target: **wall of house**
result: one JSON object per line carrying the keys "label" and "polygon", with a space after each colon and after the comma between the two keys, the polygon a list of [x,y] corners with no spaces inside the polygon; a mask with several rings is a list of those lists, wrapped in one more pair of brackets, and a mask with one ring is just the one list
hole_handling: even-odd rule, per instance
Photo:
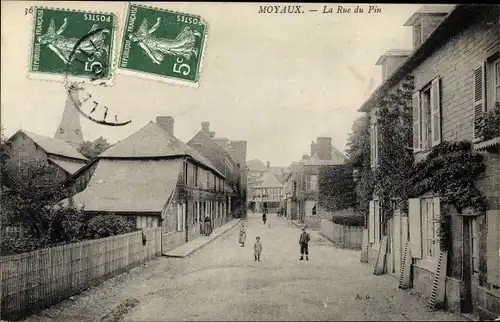
{"label": "wall of house", "polygon": [[[440,47],[414,71],[416,89],[419,90],[428,84],[436,77],[440,78],[442,141],[471,141],[473,136],[473,69],[499,50],[500,38],[499,30],[498,7],[474,18],[470,25]],[[457,295],[452,293],[459,289],[464,293],[469,292],[468,288],[472,288],[472,292],[476,292],[473,305],[476,312],[488,311],[494,315],[500,315],[499,262],[499,236],[497,223],[494,218],[498,219],[500,178],[498,153],[483,152],[486,171],[475,184],[488,200],[488,214],[479,219],[479,242],[481,251],[479,261],[479,276],[477,280],[473,279],[470,287],[457,281],[470,279],[467,262],[470,255],[466,243],[468,227],[467,221],[452,215],[452,228],[453,247],[450,251],[448,266],[451,267],[448,272],[451,286],[449,307],[457,307]],[[415,287],[429,295],[429,276],[433,272],[425,272],[417,267],[415,271]],[[423,159],[429,151],[423,151],[415,156],[417,161]],[[496,230],[489,227],[496,224]]]}
{"label": "wall of house", "polygon": [[[18,175],[19,171],[23,169],[22,163],[32,160],[38,160],[47,164],[49,164],[48,157],[45,151],[39,147],[27,136],[22,133],[17,134],[11,142],[11,149],[9,149],[9,158],[6,163],[6,171],[9,176],[13,178]],[[51,168],[53,168],[53,173],[48,180],[51,182],[58,183],[64,181],[67,177],[67,173],[57,166],[51,164]]]}

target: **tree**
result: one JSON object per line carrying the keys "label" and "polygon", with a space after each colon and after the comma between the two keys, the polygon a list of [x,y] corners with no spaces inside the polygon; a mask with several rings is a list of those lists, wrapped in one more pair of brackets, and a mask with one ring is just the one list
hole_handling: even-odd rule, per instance
{"label": "tree", "polygon": [[349,133],[347,145],[347,156],[350,161],[351,165],[356,168],[365,168],[370,166],[370,118],[368,114],[364,114],[364,115],[357,118],[354,122],[352,126],[351,132]]}
{"label": "tree", "polygon": [[1,169],[0,176],[2,188],[2,192],[3,191],[3,187],[5,183],[4,179],[6,178],[6,169],[5,165],[9,158],[10,147],[6,140],[4,133],[4,129],[3,125],[0,125],[0,137],[1,141],[0,146],[0,163]]}
{"label": "tree", "polygon": [[101,136],[95,140],[91,142],[92,141],[86,141],[81,144],[78,149],[78,151],[86,157],[91,160],[96,158],[99,155],[105,151],[112,146],[112,145],[108,143],[106,139],[105,139]]}
{"label": "tree", "polygon": [[75,242],[88,238],[99,238],[119,234],[131,232],[135,230],[134,224],[120,217],[112,215],[90,215],[85,213],[83,208],[77,208],[73,202],[72,198],[67,199],[67,203],[63,205],[60,201],[66,197],[65,193],[60,185],[53,183],[53,168],[48,164],[39,160],[30,160],[23,163],[22,171],[12,180],[12,185],[8,191],[2,195],[2,220],[4,226],[18,226],[23,228],[26,235],[22,238],[13,238],[2,236],[1,243],[2,254],[20,253],[57,245]]}
{"label": "tree", "polygon": [[364,216],[365,218],[365,225],[369,210],[369,202],[372,198],[374,187],[374,181],[371,166],[370,118],[368,114],[364,114],[364,115],[355,120],[348,138],[347,147],[347,155],[349,162],[357,172],[358,179],[356,183],[356,212]]}
{"label": "tree", "polygon": [[352,177],[352,166],[323,166],[319,168],[319,180],[318,184],[319,188],[319,205],[329,210],[333,211],[351,208],[356,205],[356,197],[355,184]]}

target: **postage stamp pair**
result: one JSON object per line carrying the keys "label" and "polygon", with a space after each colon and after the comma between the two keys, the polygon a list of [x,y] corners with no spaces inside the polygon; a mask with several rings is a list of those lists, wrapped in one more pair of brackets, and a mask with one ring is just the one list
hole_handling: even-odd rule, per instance
{"label": "postage stamp pair", "polygon": [[65,77],[76,79],[84,79],[107,81],[112,79],[115,72],[163,81],[198,86],[199,76],[207,33],[207,26],[202,17],[129,3],[121,37],[121,47],[117,60],[114,54],[118,21],[117,16],[112,13],[99,13],[88,11],[78,11],[66,9],[37,7],[34,11],[34,20],[30,74],[38,78],[51,79]]}

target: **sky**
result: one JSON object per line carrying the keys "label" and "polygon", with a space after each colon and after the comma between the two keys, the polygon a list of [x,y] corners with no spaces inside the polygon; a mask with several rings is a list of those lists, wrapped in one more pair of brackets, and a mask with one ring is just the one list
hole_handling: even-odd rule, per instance
{"label": "sky", "polygon": [[[365,13],[322,13],[325,4],[303,4],[306,13],[300,15],[268,14],[259,13],[259,7],[265,3],[155,3],[144,4],[201,16],[208,24],[208,36],[198,88],[175,85],[117,73],[112,87],[91,87],[92,95],[109,107],[110,113],[118,114],[119,118],[132,120],[131,124],[121,127],[110,127],[97,124],[81,117],[82,132],[85,140],[93,140],[101,136],[112,143],[122,140],[159,116],[171,116],[175,118],[174,135],[186,143],[201,129],[201,122],[207,121],[217,137],[248,141],[247,160],[257,158],[274,166],[288,166],[310,152],[310,143],[323,136],[332,137],[332,144],[344,153],[353,121],[362,114],[356,111],[381,82],[381,67],[375,65],[379,56],[389,49],[412,49],[412,29],[402,25],[421,5],[393,4],[378,5],[382,13],[368,14],[368,4],[359,4]],[[127,4],[123,2],[47,2],[1,1],[2,50],[1,97],[1,120],[7,138],[21,128],[42,135],[53,137],[61,119],[66,99],[63,81],[42,81],[29,78],[28,70],[33,16],[25,13],[25,9],[35,5],[53,7],[112,12],[119,16],[118,35],[122,32]],[[330,4],[335,12],[337,5],[354,8],[354,4]],[[288,5],[282,2],[267,5]],[[120,49],[120,40],[115,46]],[[315,13],[307,11],[317,9]]]}

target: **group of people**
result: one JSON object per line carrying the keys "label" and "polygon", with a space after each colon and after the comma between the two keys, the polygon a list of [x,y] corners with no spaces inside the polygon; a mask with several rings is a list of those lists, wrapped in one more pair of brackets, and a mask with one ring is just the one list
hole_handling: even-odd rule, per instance
{"label": "group of people", "polygon": [[[304,260],[304,254],[306,259],[308,262],[309,258],[309,252],[308,245],[310,241],[310,236],[305,227],[304,227],[301,234],[299,238],[299,242],[300,250],[301,255],[300,260]],[[262,244],[260,240],[260,237],[256,237],[256,240],[254,244],[254,261],[260,261],[260,259],[263,248]],[[245,247],[244,246],[246,239],[246,227],[244,222],[242,222],[240,227],[239,240],[241,247]],[[267,218],[267,214],[264,212],[262,218],[265,225]]]}

